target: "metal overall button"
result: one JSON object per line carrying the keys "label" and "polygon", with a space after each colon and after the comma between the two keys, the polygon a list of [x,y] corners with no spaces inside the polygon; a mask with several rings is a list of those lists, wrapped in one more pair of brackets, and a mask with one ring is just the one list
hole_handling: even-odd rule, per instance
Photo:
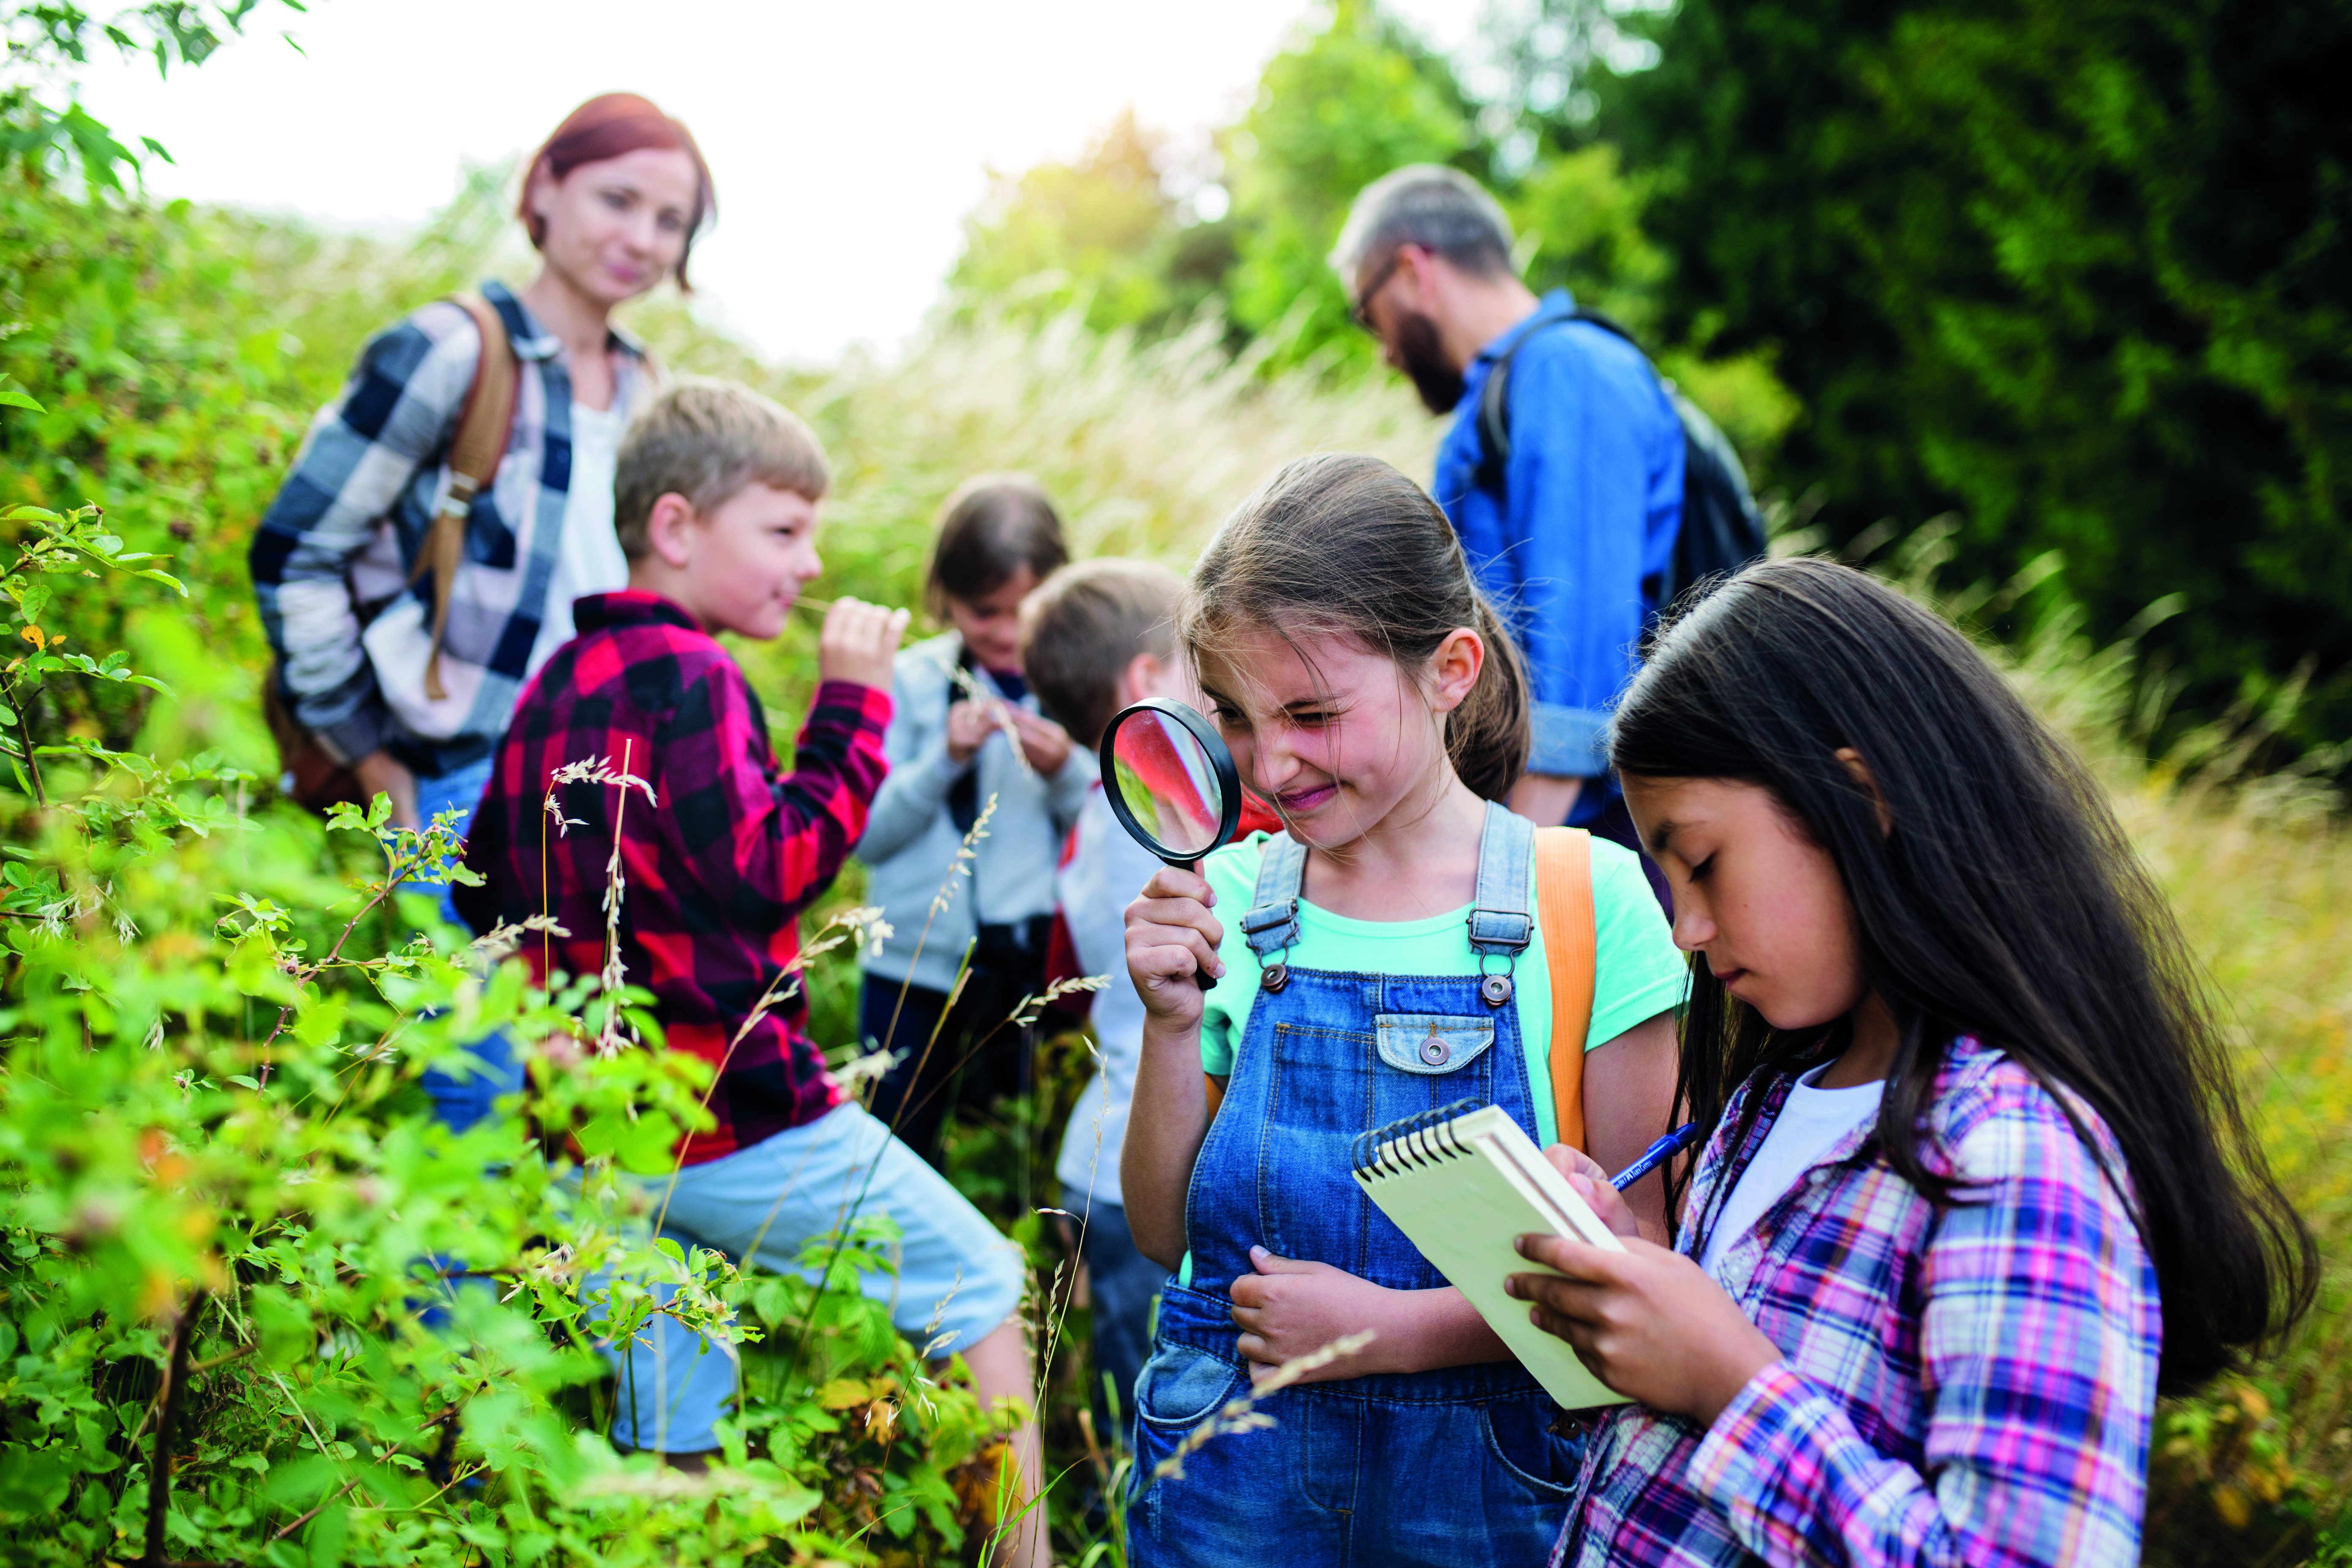
{"label": "metal overall button", "polygon": [[1288,980],[1286,963],[1278,961],[1265,967],[1261,976],[1261,988],[1268,994],[1278,993],[1284,989]]}
{"label": "metal overall button", "polygon": [[1514,992],[1513,979],[1507,973],[1490,973],[1484,976],[1479,983],[1479,994],[1488,1007],[1499,1008],[1510,1001]]}
{"label": "metal overall button", "polygon": [[1433,1067],[1441,1067],[1446,1064],[1452,1054],[1451,1047],[1433,1026],[1418,1048],[1422,1061]]}

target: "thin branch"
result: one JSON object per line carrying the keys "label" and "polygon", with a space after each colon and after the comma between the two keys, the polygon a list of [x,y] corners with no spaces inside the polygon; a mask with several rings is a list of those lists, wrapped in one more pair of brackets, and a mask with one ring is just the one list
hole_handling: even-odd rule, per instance
{"label": "thin branch", "polygon": [[353,1476],[333,1493],[274,1533],[269,1537],[272,1543],[284,1540],[298,1531],[327,1508],[342,1498],[357,1486],[360,1477]]}
{"label": "thin branch", "polygon": [[197,1321],[209,1297],[198,1287],[182,1310],[174,1325],[161,1413],[154,1440],[149,1486],[146,1544],[142,1563],[159,1566],[166,1562],[164,1551],[173,1453],[188,1373],[188,1359]]}

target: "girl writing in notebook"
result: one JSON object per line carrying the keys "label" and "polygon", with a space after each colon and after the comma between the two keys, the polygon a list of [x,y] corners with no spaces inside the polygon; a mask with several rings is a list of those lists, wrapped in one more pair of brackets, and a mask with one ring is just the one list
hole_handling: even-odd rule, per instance
{"label": "girl writing in notebook", "polygon": [[[1580,993],[1569,1004],[1575,1102],[1555,1108],[1552,931],[1537,916],[1537,830],[1499,805],[1528,755],[1528,695],[1517,658],[1438,508],[1409,479],[1371,458],[1326,456],[1291,465],[1227,522],[1194,568],[1177,627],[1246,786],[1277,805],[1288,832],[1249,837],[1189,871],[1160,869],[1128,913],[1127,959],[1148,1013],[1120,1175],[1135,1241],[1170,1268],[1151,1356],[1138,1382],[1129,1561],[1139,1565],[1316,1564],[1466,1564],[1538,1560],[1558,1531],[1578,1455],[1576,1430],[1469,1306],[1369,1201],[1349,1173],[1350,1145],[1378,1124],[1465,1100],[1498,1105],[1541,1142],[1562,1119],[1613,1170],[1663,1131],[1673,1076],[1671,1016],[1687,978],[1634,856],[1602,841],[1590,844],[1591,895],[1560,952],[1593,945],[1589,1026]],[[1369,1327],[1370,1346],[1265,1403],[1273,1427],[1220,1438],[1183,1459],[1181,1476],[1154,1476],[1179,1441],[1267,1368]],[[1662,1183],[1630,1194],[1663,1237]]]}
{"label": "girl writing in notebook", "polygon": [[1510,1286],[1608,1384],[1635,1399],[1596,1429],[1558,1563],[2137,1563],[2152,1413],[2158,1395],[2193,1387],[2296,1317],[2313,1291],[2313,1247],[2248,1136],[2197,969],[2094,782],[1961,636],[1864,574],[1814,560],[1753,567],[1702,602],[1661,640],[1614,720],[1613,758],[1644,843],[1671,884],[1678,944],[1698,955],[1677,1091],[1712,1133],[1691,1180],[1675,1251],[1650,1244],[1589,1161],[1570,1179],[1627,1240],[1625,1254],[1528,1237],[1522,1251],[1558,1273],[1516,1275]]}

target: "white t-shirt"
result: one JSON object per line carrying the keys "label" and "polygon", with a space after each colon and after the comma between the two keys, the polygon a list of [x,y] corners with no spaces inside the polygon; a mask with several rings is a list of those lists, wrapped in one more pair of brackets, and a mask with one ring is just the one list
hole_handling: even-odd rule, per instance
{"label": "white t-shirt", "polygon": [[1816,1088],[1816,1082],[1832,1063],[1798,1079],[1761,1145],[1722,1205],[1700,1262],[1706,1274],[1717,1278],[1722,1256],[1849,1132],[1877,1113],[1885,1088],[1884,1080],[1837,1089]]}
{"label": "white t-shirt", "polygon": [[615,534],[614,489],[617,452],[628,416],[620,405],[597,411],[574,401],[571,405],[572,465],[561,540],[540,629],[527,665],[526,679],[574,635],[572,605],[579,597],[624,589],[628,583],[628,564]]}
{"label": "white t-shirt", "polygon": [[1118,1172],[1139,1058],[1145,1011],[1126,963],[1124,911],[1161,863],[1118,826],[1098,783],[1079,813],[1068,858],[1055,875],[1056,898],[1083,974],[1109,976],[1109,984],[1093,997],[1090,1015],[1103,1065],[1083,1089],[1066,1128],[1055,1170],[1056,1177],[1077,1196],[1091,1192],[1097,1203],[1124,1204]]}

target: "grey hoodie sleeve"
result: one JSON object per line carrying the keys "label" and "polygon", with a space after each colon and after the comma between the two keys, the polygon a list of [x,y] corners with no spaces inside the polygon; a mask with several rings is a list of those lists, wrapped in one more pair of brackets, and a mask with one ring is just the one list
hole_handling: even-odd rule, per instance
{"label": "grey hoodie sleeve", "polygon": [[1046,781],[1046,805],[1053,821],[1057,841],[1068,835],[1085,806],[1098,774],[1098,761],[1094,752],[1074,742],[1070,755],[1057,773]]}
{"label": "grey hoodie sleeve", "polygon": [[891,771],[873,801],[866,831],[856,848],[856,857],[870,865],[891,858],[920,837],[943,809],[946,796],[954,781],[972,764],[953,763],[947,752],[944,674],[917,648],[900,656],[893,677],[894,715],[884,742]]}

